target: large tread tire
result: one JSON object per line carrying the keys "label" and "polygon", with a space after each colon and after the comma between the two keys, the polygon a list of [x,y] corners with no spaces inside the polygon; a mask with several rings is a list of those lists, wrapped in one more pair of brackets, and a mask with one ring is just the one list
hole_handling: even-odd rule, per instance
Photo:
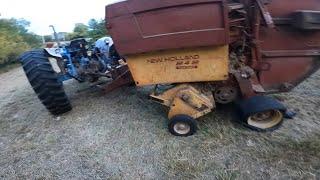
{"label": "large tread tire", "polygon": [[48,54],[43,50],[32,50],[25,53],[21,55],[19,59],[22,65],[26,75],[31,85],[42,103],[48,110],[51,114],[55,115],[59,115],[71,111],[72,107],[68,98],[63,88],[62,82],[59,82],[56,72],[53,69],[50,63],[48,58]]}

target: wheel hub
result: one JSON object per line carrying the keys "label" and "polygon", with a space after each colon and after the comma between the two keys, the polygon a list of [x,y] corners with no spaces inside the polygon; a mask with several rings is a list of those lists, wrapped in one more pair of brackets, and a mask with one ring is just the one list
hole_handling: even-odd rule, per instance
{"label": "wheel hub", "polygon": [[190,125],[189,125],[185,123],[176,123],[173,128],[174,128],[174,131],[177,132],[177,133],[182,135],[187,134],[189,133],[191,129]]}
{"label": "wheel hub", "polygon": [[248,119],[247,123],[252,126],[262,129],[266,129],[271,128],[277,125],[281,122],[283,118],[283,114],[278,110],[268,110],[270,111],[261,112],[254,114],[248,118]]}
{"label": "wheel hub", "polygon": [[216,102],[217,102],[221,104],[227,104],[232,102],[237,98],[238,92],[236,88],[234,87],[222,87],[218,88],[214,93],[214,95]]}

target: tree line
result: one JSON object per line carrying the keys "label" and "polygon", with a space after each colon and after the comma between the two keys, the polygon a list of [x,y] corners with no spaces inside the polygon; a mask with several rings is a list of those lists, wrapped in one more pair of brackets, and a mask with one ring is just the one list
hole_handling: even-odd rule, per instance
{"label": "tree line", "polygon": [[[30,26],[30,22],[26,20],[22,19],[16,19],[12,18],[10,19],[0,19],[0,68],[5,66],[9,64],[15,63],[19,55],[28,50],[35,48],[39,48],[43,47],[43,37],[28,31],[28,27]],[[107,33],[104,20],[98,20],[92,19],[86,24],[80,23],[76,24],[72,32],[66,34],[65,40],[70,40],[82,37],[87,38],[91,38],[95,40],[106,35]],[[54,41],[51,35],[44,36],[45,42]]]}
{"label": "tree line", "polygon": [[[79,23],[75,24],[75,26],[73,30],[73,32],[67,33],[65,35],[64,39],[58,39],[60,40],[64,40],[69,41],[73,39],[80,38],[90,38],[94,41],[102,37],[107,35],[107,31],[105,27],[105,20],[101,20],[91,19],[87,24],[81,23]],[[50,35],[48,35],[44,37],[44,38],[46,42],[51,42],[56,40]]]}
{"label": "tree line", "polygon": [[39,36],[33,33],[28,32],[27,28],[30,24],[31,23],[23,19],[15,19],[11,18],[13,19],[0,19],[0,67],[1,67],[8,64],[14,63],[18,56],[22,53],[28,49],[40,47],[41,45],[42,40],[41,36]]}

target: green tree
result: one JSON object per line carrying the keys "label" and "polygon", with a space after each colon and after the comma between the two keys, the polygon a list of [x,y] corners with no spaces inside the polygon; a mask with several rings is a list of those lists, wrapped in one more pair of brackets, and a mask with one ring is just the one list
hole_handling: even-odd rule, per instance
{"label": "green tree", "polygon": [[105,25],[105,20],[101,20],[91,19],[90,21],[89,19],[88,25],[86,25],[82,23],[78,23],[76,24],[72,33],[68,33],[66,37],[67,40],[71,40],[77,38],[91,38],[92,40],[96,40],[107,35],[107,31]]}
{"label": "green tree", "polygon": [[89,30],[88,26],[82,23],[78,23],[75,25],[74,32],[75,33],[76,33],[82,36],[86,36],[88,32],[88,28]]}
{"label": "green tree", "polygon": [[32,48],[37,48],[41,47],[42,43],[42,37],[33,33],[26,33],[22,35],[22,37],[24,41],[25,42]]}
{"label": "green tree", "polygon": [[45,35],[44,38],[45,42],[50,42],[54,41],[51,35]]}
{"label": "green tree", "polygon": [[77,38],[83,38],[88,37],[88,35],[89,27],[86,25],[82,23],[77,23],[74,28],[73,33],[71,33],[67,35],[67,39],[71,40]]}
{"label": "green tree", "polygon": [[0,66],[7,64],[13,63],[20,54],[28,49],[32,48],[36,48],[41,46],[41,37],[32,33],[28,32],[27,28],[30,24],[29,22],[23,19],[15,19],[11,18],[13,19],[0,19]]}
{"label": "green tree", "polygon": [[91,19],[88,23],[89,27],[89,31],[88,33],[89,37],[94,39],[95,40],[96,40],[102,37],[107,35],[107,31],[105,25],[105,20],[99,20]]}

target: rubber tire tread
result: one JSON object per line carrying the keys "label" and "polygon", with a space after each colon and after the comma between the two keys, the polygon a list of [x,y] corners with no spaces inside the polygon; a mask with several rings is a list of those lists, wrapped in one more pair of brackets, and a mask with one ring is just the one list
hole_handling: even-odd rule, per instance
{"label": "rubber tire tread", "polygon": [[63,88],[62,82],[59,82],[57,75],[53,69],[49,61],[47,53],[43,50],[32,50],[22,54],[19,58],[26,75],[30,83],[38,97],[42,103],[48,110],[51,114],[55,115],[59,115],[67,112],[73,109],[72,108],[71,104]]}

